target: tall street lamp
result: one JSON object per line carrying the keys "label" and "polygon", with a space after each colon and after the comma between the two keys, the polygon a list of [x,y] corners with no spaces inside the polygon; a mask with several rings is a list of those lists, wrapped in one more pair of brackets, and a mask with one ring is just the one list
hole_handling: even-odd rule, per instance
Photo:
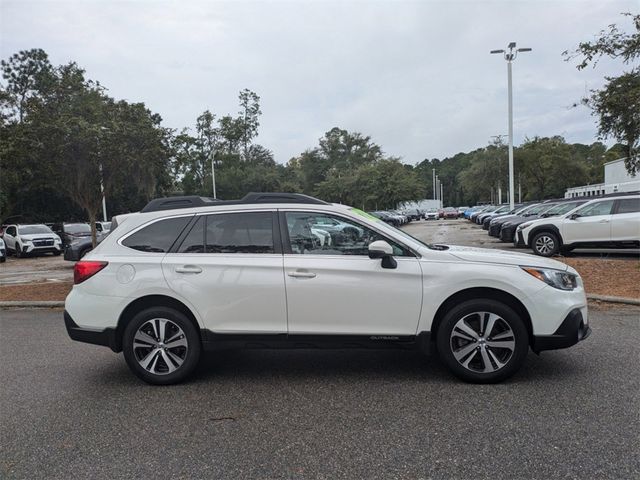
{"label": "tall street lamp", "polygon": [[215,152],[216,154],[215,149],[211,151],[211,159],[212,177],[213,197],[215,199],[217,199],[216,189],[215,172],[214,162]]}
{"label": "tall street lamp", "polygon": [[513,110],[512,87],[512,63],[519,52],[527,52],[533,50],[530,48],[516,48],[516,42],[510,42],[506,50],[502,49],[496,50],[492,50],[490,54],[503,54],[504,58],[507,62],[508,76],[508,121],[509,151],[509,195],[510,209],[514,209],[514,172],[513,149]]}

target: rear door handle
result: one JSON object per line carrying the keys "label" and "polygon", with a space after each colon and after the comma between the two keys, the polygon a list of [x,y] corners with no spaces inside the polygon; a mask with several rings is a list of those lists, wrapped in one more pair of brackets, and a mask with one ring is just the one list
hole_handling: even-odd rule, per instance
{"label": "rear door handle", "polygon": [[177,273],[190,274],[198,274],[202,272],[202,268],[199,267],[194,265],[185,265],[180,267],[176,267],[175,270]]}
{"label": "rear door handle", "polygon": [[293,272],[288,272],[288,276],[296,278],[315,278],[316,274],[312,272],[311,272],[291,271]]}

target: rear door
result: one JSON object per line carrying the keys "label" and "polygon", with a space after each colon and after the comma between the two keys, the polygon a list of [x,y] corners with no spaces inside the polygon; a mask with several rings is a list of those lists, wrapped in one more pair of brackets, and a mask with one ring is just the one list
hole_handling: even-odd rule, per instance
{"label": "rear door", "polygon": [[624,242],[629,241],[640,241],[640,197],[621,199],[617,200],[613,215],[611,221],[611,236],[612,241],[620,241]]}
{"label": "rear door", "polygon": [[171,288],[182,297],[188,299],[199,313],[207,329],[217,333],[287,333],[287,322],[283,262],[278,229],[274,229],[274,222],[278,222],[274,212],[265,210],[248,212],[243,211],[200,215],[176,247],[162,259],[163,272]]}
{"label": "rear door", "polygon": [[562,235],[564,244],[609,242],[611,239],[611,226],[612,212],[615,200],[604,200],[591,203],[573,213],[579,215],[574,219],[568,217],[562,220]]}

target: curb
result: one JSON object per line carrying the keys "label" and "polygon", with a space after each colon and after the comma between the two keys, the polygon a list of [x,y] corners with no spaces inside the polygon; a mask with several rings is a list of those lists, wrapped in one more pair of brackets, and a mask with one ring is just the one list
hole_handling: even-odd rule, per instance
{"label": "curb", "polygon": [[[64,307],[64,301],[0,301],[0,308],[49,308]],[[611,303],[614,303],[640,306],[640,300],[631,298],[619,297],[590,294],[586,296],[588,300],[592,300]]]}
{"label": "curb", "polygon": [[13,307],[22,308],[45,308],[64,307],[64,301],[0,301],[0,308],[15,308]]}
{"label": "curb", "polygon": [[593,300],[605,302],[632,305],[640,305],[640,300],[638,299],[610,296],[592,294],[588,294],[587,297],[588,300]]}

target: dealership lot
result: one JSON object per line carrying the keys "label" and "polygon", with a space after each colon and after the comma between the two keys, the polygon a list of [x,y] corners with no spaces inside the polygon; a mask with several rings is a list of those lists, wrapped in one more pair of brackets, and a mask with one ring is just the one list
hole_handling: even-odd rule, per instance
{"label": "dealership lot", "polygon": [[427,359],[412,351],[250,351],[209,354],[191,382],[171,387],[151,387],[131,376],[121,355],[116,355],[105,348],[71,342],[63,327],[61,310],[3,310],[0,316],[1,363],[0,415],[3,433],[0,437],[0,478],[150,478],[160,473],[165,478],[636,478],[640,473],[637,402],[640,385],[637,368],[640,339],[639,309],[629,307],[597,308],[591,312],[593,336],[570,350],[530,354],[523,371],[501,385],[468,385],[453,378],[435,358]]}

